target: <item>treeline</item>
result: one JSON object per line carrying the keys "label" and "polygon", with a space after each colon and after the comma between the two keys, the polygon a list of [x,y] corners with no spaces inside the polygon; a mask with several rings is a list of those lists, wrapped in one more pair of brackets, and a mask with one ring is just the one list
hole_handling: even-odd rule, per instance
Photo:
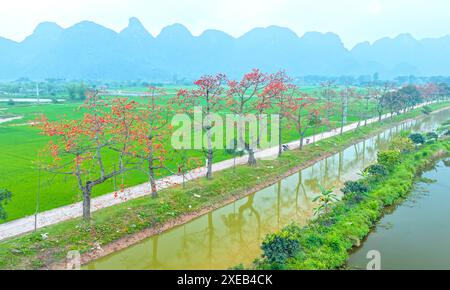
{"label": "treeline", "polygon": [[50,79],[43,81],[36,82],[26,79],[20,79],[16,81],[0,83],[0,96],[11,98],[14,97],[28,97],[32,98],[41,97],[53,99],[68,99],[73,101],[78,100],[85,100],[86,96],[86,90],[93,85],[91,84],[86,84],[82,82],[67,82],[63,80],[54,79]]}
{"label": "treeline", "polygon": [[[78,81],[71,81],[63,79],[48,79],[41,81],[34,81],[26,78],[22,78],[14,81],[4,82],[0,82],[0,97],[34,97],[39,96],[53,99],[54,98],[66,99],[74,101],[82,101],[86,99],[86,91],[89,89],[96,89],[100,90],[113,89],[119,90],[122,89],[139,88],[152,86],[157,87],[162,87],[171,83],[155,83],[144,81]],[[186,82],[177,80],[174,84],[179,85],[186,85]]]}
{"label": "treeline", "polygon": [[367,85],[383,86],[387,82],[397,86],[402,86],[410,84],[417,85],[424,85],[428,83],[445,84],[450,85],[450,76],[433,76],[429,77],[409,75],[410,76],[398,76],[392,79],[388,80],[381,78],[378,72],[372,75],[363,75],[357,76],[345,75],[332,77],[328,77],[317,75],[298,76],[296,79],[298,83],[304,85],[317,85],[321,83],[328,82],[333,82],[339,85],[368,86]]}
{"label": "treeline", "polygon": [[[65,98],[73,100],[80,100],[85,99],[81,91],[88,88],[99,89],[118,90],[134,88],[139,88],[151,86],[155,87],[176,86],[187,86],[196,81],[174,75],[171,80],[164,82],[156,82],[140,80],[114,81],[78,80],[70,80],[53,78],[37,81],[26,78],[21,78],[14,81],[8,81],[0,82],[0,96],[14,96],[35,97],[38,91],[40,95],[50,98]],[[439,84],[445,86],[450,86],[450,77],[442,76],[423,77],[415,76],[400,76],[388,81],[382,79],[377,72],[372,75],[348,76],[325,77],[318,75],[296,76],[292,77],[292,82],[301,86],[319,86],[324,83],[331,82],[339,86],[356,86],[360,87],[373,86],[382,86],[389,82],[393,86],[415,85],[422,86],[430,83]]]}

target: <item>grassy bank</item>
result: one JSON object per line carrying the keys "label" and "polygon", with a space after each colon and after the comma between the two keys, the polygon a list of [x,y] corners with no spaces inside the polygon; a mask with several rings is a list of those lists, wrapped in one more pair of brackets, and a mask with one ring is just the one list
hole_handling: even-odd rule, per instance
{"label": "grassy bank", "polygon": [[368,176],[361,180],[359,184],[369,184],[370,191],[363,195],[354,193],[347,196],[341,201],[336,204],[330,212],[313,221],[306,227],[302,228],[294,224],[285,228],[278,233],[267,236],[262,245],[266,255],[253,265],[258,269],[276,269],[325,270],[342,268],[348,259],[350,250],[359,244],[370,232],[376,223],[382,216],[385,208],[401,200],[412,191],[417,175],[429,165],[437,160],[450,154],[450,138],[433,144],[427,145],[417,151],[401,155],[399,164],[391,167],[390,172],[385,176]]}
{"label": "grassy bank", "polygon": [[45,268],[64,259],[67,252],[73,250],[79,250],[82,254],[90,253],[100,246],[104,246],[117,241],[124,237],[129,237],[144,230],[152,229],[149,234],[180,224],[225,204],[231,202],[259,189],[272,184],[284,177],[293,173],[347,147],[352,144],[365,139],[371,135],[386,129],[403,120],[421,116],[419,109],[383,122],[370,125],[342,135],[319,142],[315,145],[305,147],[303,151],[294,151],[286,152],[281,158],[271,161],[260,161],[257,168],[250,168],[246,166],[239,166],[235,169],[230,169],[217,173],[212,181],[201,179],[189,182],[186,188],[176,187],[161,192],[160,198],[156,199],[145,198],[129,201],[123,204],[102,210],[94,214],[92,227],[82,224],[80,220],[69,221],[0,243],[0,269],[22,269]]}

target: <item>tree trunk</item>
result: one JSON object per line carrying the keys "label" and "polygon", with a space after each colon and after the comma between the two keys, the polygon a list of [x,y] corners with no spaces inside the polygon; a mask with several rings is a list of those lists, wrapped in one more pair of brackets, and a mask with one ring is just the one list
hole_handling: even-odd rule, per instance
{"label": "tree trunk", "polygon": [[150,180],[152,193],[152,198],[156,198],[158,197],[158,193],[155,179],[153,171],[151,174],[154,176],[150,176]]}
{"label": "tree trunk", "polygon": [[151,190],[152,198],[157,198],[158,194],[156,183],[154,168],[153,155],[148,159],[149,167],[148,166],[149,174],[149,181],[151,186]]}
{"label": "tree trunk", "polygon": [[151,188],[152,198],[156,198],[158,197],[158,193],[157,188],[155,177],[154,170],[152,170],[154,169],[150,170],[150,180]]}
{"label": "tree trunk", "polygon": [[212,141],[212,137],[211,130],[210,128],[207,132],[208,145],[207,156],[207,179],[212,179],[212,170],[213,156]]}
{"label": "tree trunk", "polygon": [[83,190],[83,217],[84,221],[89,222],[91,218],[91,193],[92,189],[89,183]]}
{"label": "tree trunk", "polygon": [[300,138],[301,136],[300,140],[300,144],[299,149],[302,150],[303,150],[304,142],[304,133],[303,135],[300,131]]}
{"label": "tree trunk", "polygon": [[366,105],[364,122],[364,126],[367,126],[368,118],[372,116],[371,115],[369,111],[370,111],[370,100],[368,99],[366,99]]}
{"label": "tree trunk", "polygon": [[282,129],[282,121],[280,117],[279,133],[278,139],[279,144],[279,148],[278,157],[281,157],[283,151],[282,144],[283,146],[282,141],[282,135],[281,137]]}
{"label": "tree trunk", "polygon": [[242,151],[246,148],[245,133],[245,126],[243,114],[241,114],[239,115],[238,134],[239,134],[238,139],[238,144],[236,149],[240,151]]}
{"label": "tree trunk", "polygon": [[261,140],[260,139],[262,135],[262,129],[263,131],[262,124],[262,118],[261,114],[258,114],[258,131],[257,142],[257,146],[259,149],[261,142]]}
{"label": "tree trunk", "polygon": [[256,166],[257,162],[255,156],[254,150],[251,148],[249,148],[249,154],[248,165],[251,166]]}
{"label": "tree trunk", "polygon": [[340,133],[341,135],[343,134],[344,126],[345,126],[347,122],[348,106],[348,97],[349,96],[345,95],[343,103],[342,114],[341,129]]}

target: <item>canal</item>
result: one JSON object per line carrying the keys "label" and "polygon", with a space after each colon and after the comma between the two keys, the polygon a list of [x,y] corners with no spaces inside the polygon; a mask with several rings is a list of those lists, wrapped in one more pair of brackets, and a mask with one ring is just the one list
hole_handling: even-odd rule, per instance
{"label": "canal", "polygon": [[422,181],[417,183],[411,195],[399,205],[388,210],[385,216],[361,247],[353,252],[348,262],[348,267],[352,269],[366,269],[369,260],[366,255],[370,252],[377,251],[381,269],[386,270],[450,270],[450,159],[441,162],[433,169],[423,174]]}
{"label": "canal", "polygon": [[319,186],[332,187],[339,191],[345,181],[359,178],[359,172],[376,161],[377,152],[387,146],[392,137],[404,130],[421,131],[431,131],[448,118],[449,110],[432,115],[424,119],[406,122],[350,147],[303,170],[271,186],[183,225],[147,239],[133,246],[92,262],[84,267],[89,270],[114,269],[224,269],[240,264],[248,265],[261,254],[260,245],[266,234],[274,232],[293,222],[304,225],[312,218],[315,206],[312,201],[319,192]]}

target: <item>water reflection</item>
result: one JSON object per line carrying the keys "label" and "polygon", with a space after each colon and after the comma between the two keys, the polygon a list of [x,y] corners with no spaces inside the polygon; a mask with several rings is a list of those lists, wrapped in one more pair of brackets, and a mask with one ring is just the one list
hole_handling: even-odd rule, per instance
{"label": "water reflection", "polygon": [[225,269],[241,263],[248,264],[252,262],[254,258],[261,254],[260,245],[262,240],[266,234],[276,231],[294,221],[302,225],[306,224],[313,214],[314,206],[312,199],[320,192],[319,185],[340,189],[345,181],[358,178],[357,173],[375,161],[378,150],[385,148],[391,138],[402,130],[425,131],[431,130],[448,117],[448,111],[431,116],[422,122],[412,121],[393,128],[363,142],[354,145],[341,152],[319,162],[271,186],[238,201],[192,221],[183,226],[177,227],[124,250],[98,260],[88,265],[86,269]]}

